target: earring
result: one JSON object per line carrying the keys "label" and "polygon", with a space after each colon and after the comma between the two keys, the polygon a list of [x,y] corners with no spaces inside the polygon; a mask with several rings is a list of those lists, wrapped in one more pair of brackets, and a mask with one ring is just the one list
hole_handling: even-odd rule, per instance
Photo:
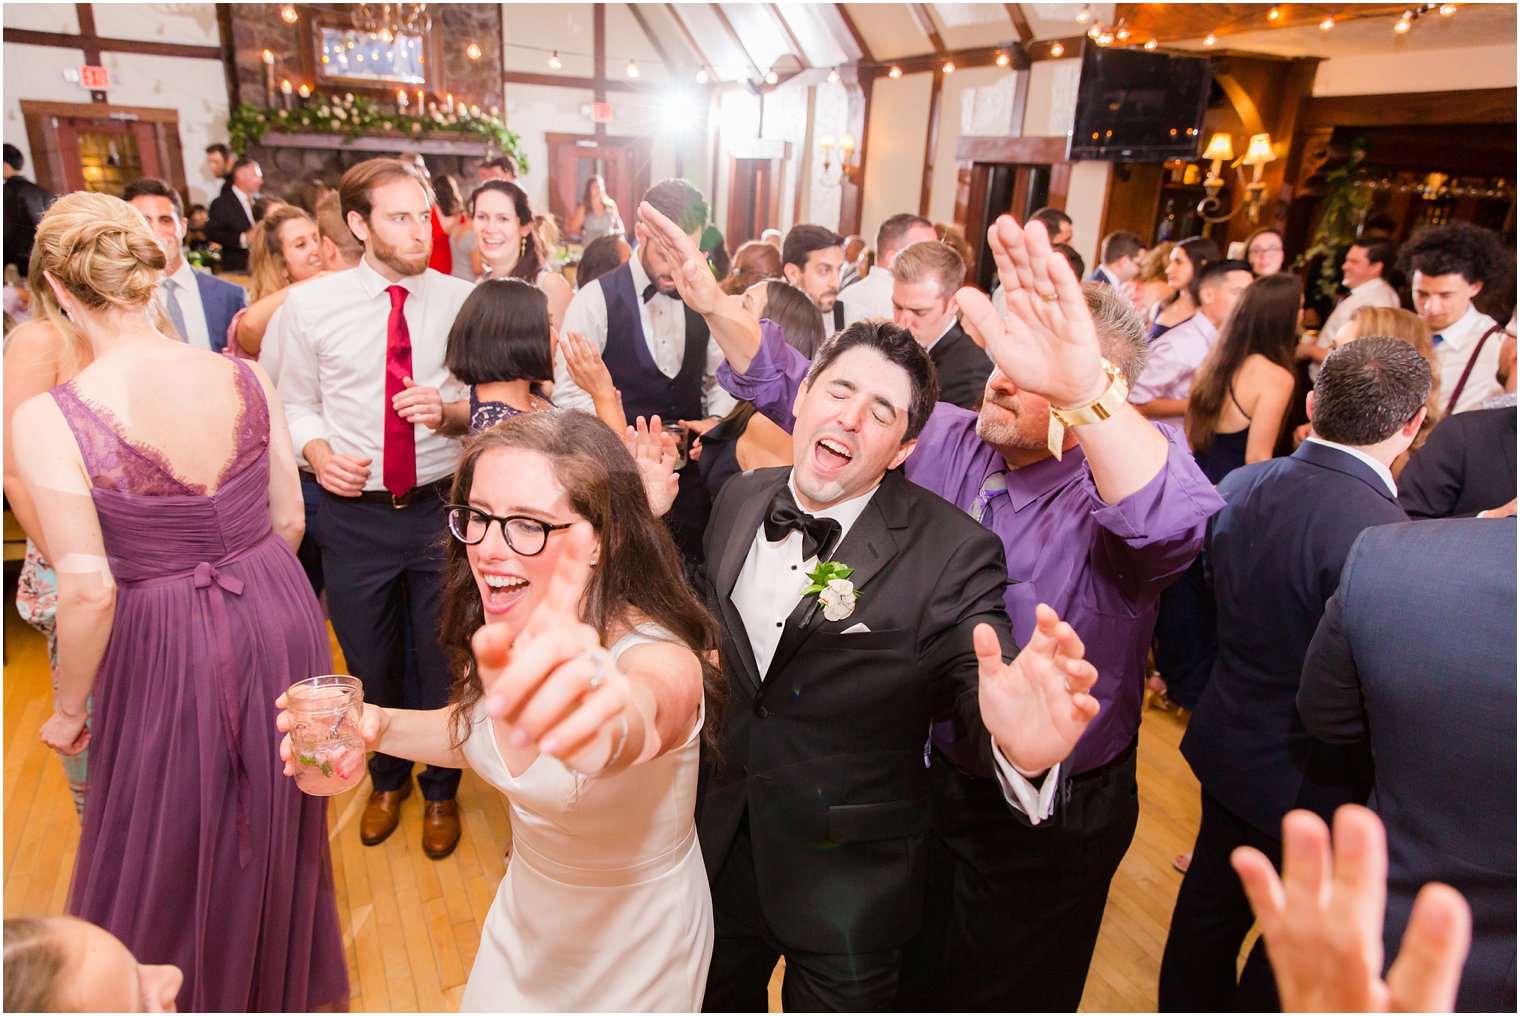
{"label": "earring", "polygon": [[525,236],[521,238],[519,256],[520,258],[525,256],[526,251],[527,237]]}

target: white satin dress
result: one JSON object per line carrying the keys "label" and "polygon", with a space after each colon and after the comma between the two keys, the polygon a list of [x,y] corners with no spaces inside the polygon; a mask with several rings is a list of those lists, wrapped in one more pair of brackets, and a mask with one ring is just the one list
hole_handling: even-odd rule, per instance
{"label": "white satin dress", "polygon": [[[714,937],[711,900],[694,821],[701,719],[684,744],[655,759],[604,778],[577,776],[555,758],[540,755],[519,777],[511,777],[483,709],[478,709],[463,751],[478,775],[510,797],[513,849],[507,870],[484,923],[479,949],[462,1000],[461,1011],[631,1012],[700,1011]],[[633,645],[655,641],[658,629],[638,628],[609,649],[614,658]]]}

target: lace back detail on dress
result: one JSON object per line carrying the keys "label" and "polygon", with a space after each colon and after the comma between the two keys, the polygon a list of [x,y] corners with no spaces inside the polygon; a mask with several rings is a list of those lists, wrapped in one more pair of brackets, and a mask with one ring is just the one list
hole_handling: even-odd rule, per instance
{"label": "lace back detail on dress", "polygon": [[258,378],[245,362],[232,360],[240,406],[234,427],[234,451],[220,472],[214,489],[182,479],[161,449],[133,441],[115,413],[107,407],[83,396],[72,379],[55,386],[50,392],[76,438],[87,473],[95,488],[151,496],[208,496],[263,455],[269,441],[269,408]]}

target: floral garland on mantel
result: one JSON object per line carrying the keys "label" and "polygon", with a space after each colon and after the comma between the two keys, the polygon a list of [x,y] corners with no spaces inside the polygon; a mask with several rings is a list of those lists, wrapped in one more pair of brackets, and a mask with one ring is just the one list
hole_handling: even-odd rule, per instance
{"label": "floral garland on mantel", "polygon": [[241,155],[249,143],[258,143],[268,133],[309,133],[342,135],[352,140],[367,135],[392,134],[400,138],[427,133],[444,132],[476,136],[490,143],[502,154],[514,158],[521,172],[528,172],[528,164],[518,135],[507,128],[494,109],[488,112],[449,110],[430,102],[426,112],[419,115],[398,112],[366,97],[345,93],[340,96],[313,95],[297,101],[297,107],[271,109],[243,102],[230,113],[228,123],[229,146]]}

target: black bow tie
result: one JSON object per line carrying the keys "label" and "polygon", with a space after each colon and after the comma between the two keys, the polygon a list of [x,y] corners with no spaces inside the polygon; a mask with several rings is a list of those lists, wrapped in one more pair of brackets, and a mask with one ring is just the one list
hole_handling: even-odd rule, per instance
{"label": "black bow tie", "polygon": [[825,559],[841,531],[840,523],[832,519],[813,516],[800,510],[788,486],[783,486],[770,502],[764,524],[767,540],[774,542],[784,539],[790,531],[795,530],[802,534],[803,544],[803,559],[807,560],[815,556]]}
{"label": "black bow tie", "polygon": [[646,304],[656,295],[666,295],[659,291],[657,284],[652,282],[646,286],[642,292],[642,302]]}

